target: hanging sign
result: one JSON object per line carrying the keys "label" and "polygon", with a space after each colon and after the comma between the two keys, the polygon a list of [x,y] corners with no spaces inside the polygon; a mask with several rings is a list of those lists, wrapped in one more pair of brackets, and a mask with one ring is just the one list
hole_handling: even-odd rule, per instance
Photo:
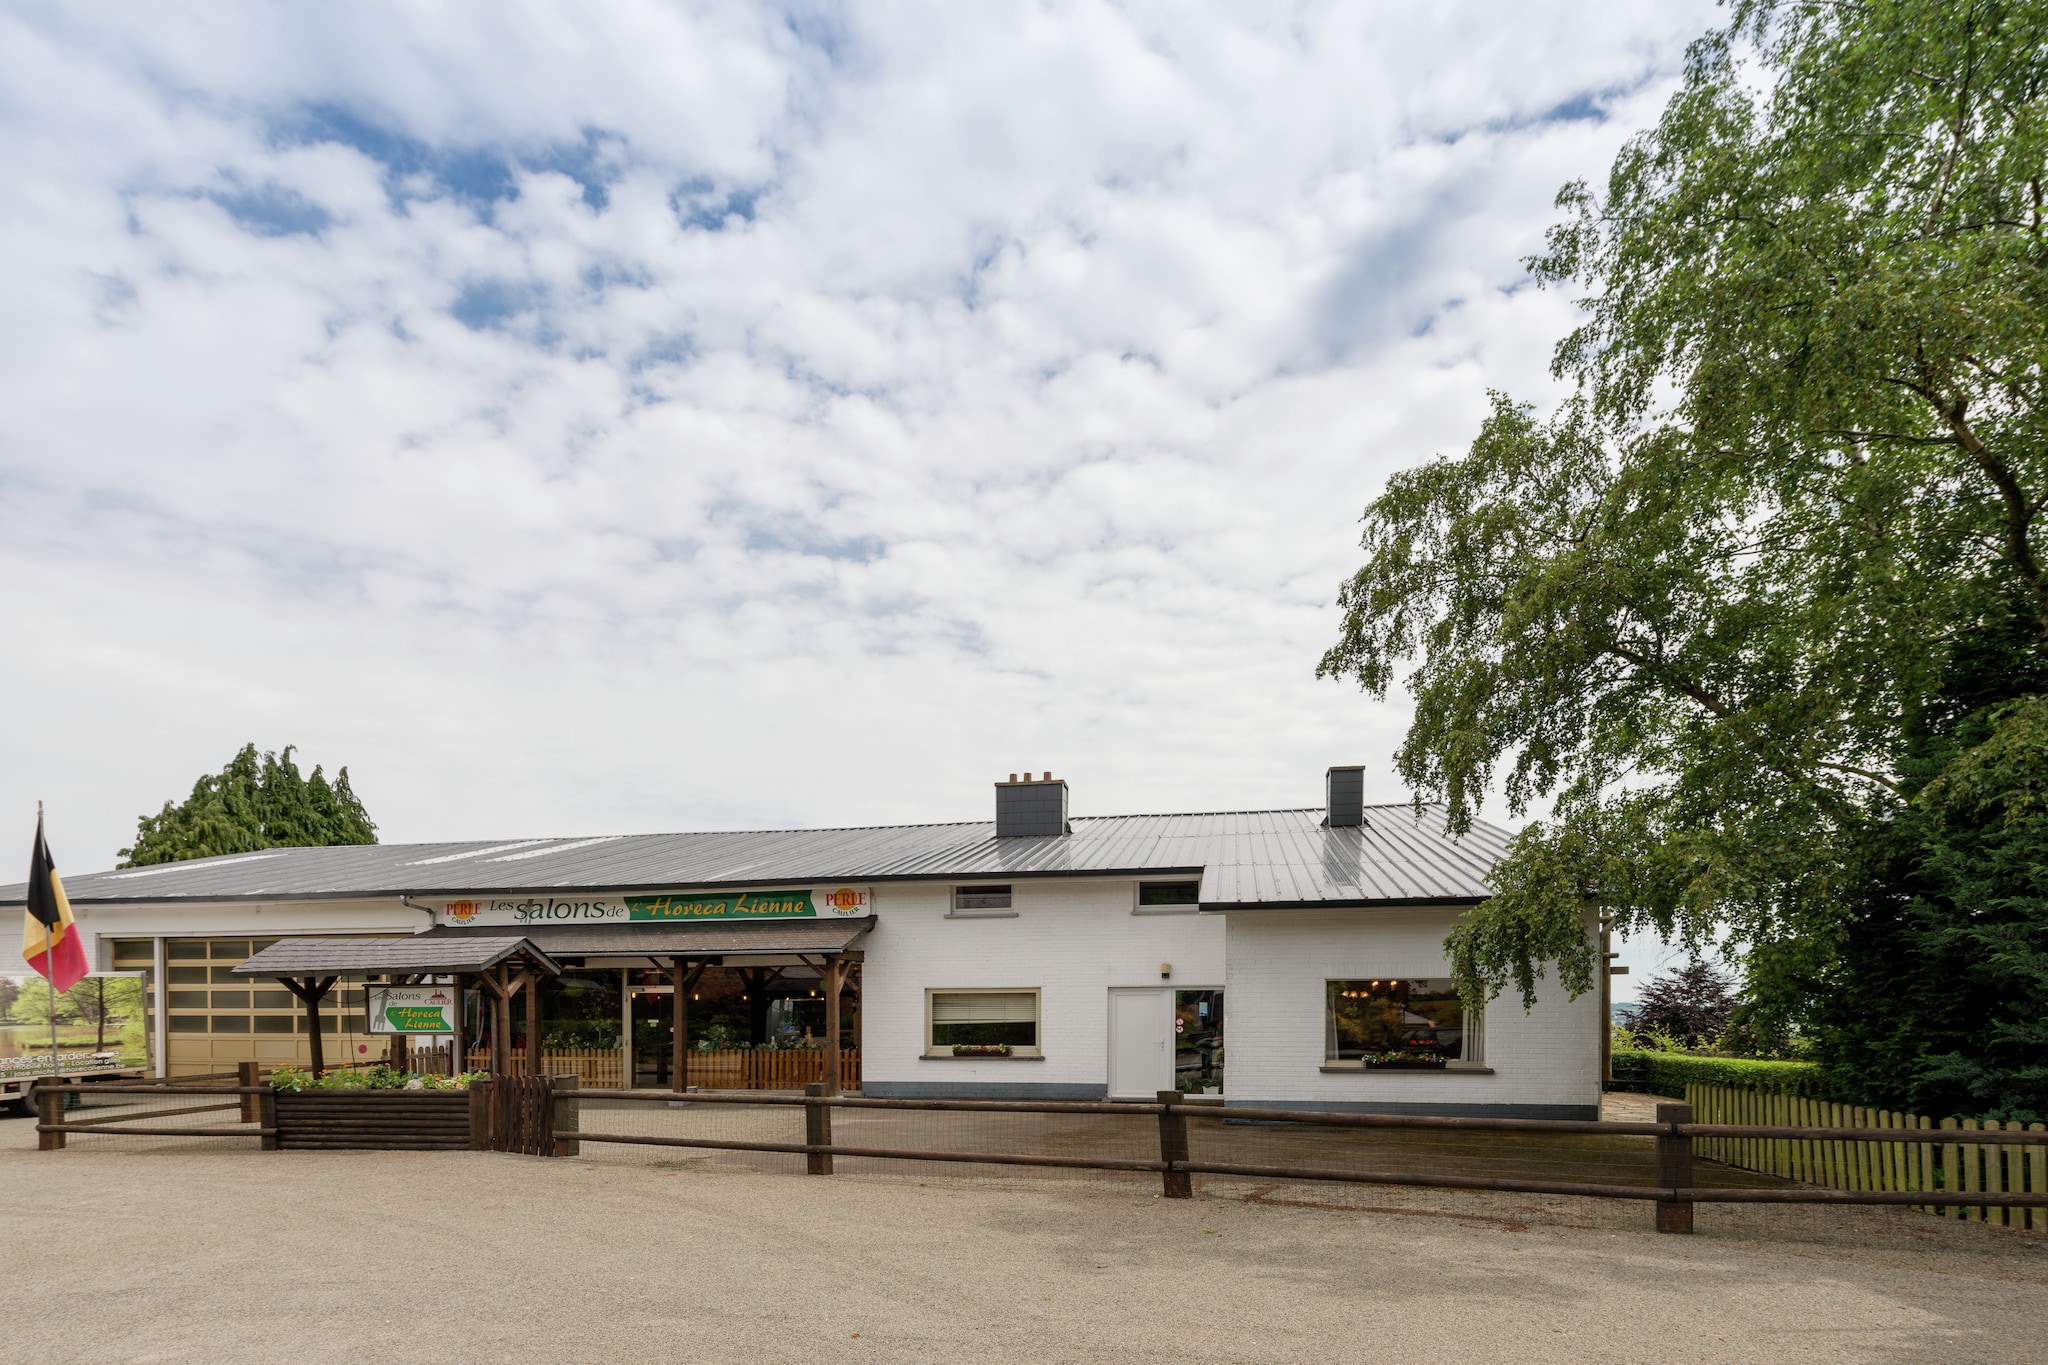
{"label": "hanging sign", "polygon": [[386,1034],[449,1034],[454,1032],[456,997],[452,986],[382,986],[367,986],[366,999],[371,1032]]}
{"label": "hanging sign", "polygon": [[517,926],[556,923],[667,923],[709,921],[742,922],[770,920],[858,918],[872,914],[868,888],[845,886],[835,888],[731,892],[611,893],[510,897],[478,897],[441,901],[437,917],[441,923],[459,925]]}

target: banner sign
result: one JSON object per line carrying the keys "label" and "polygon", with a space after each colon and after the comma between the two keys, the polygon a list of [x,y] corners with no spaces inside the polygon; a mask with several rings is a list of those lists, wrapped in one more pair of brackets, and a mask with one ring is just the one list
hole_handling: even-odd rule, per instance
{"label": "banner sign", "polygon": [[436,917],[441,924],[517,926],[556,923],[739,922],[771,920],[860,918],[871,914],[869,889],[862,887],[841,887],[825,890],[808,889],[706,893],[578,893],[563,896],[479,897],[441,901]]}
{"label": "banner sign", "polygon": [[371,986],[367,987],[366,1001],[371,1032],[387,1034],[449,1034],[454,1032],[456,1001],[454,988],[445,986]]}

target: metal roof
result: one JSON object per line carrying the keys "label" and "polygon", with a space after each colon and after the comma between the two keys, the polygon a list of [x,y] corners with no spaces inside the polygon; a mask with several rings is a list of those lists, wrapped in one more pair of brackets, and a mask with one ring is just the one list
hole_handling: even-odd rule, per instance
{"label": "metal roof", "polygon": [[[996,838],[993,821],[859,828],[690,833],[282,849],[67,877],[66,890],[76,905],[357,897],[543,893],[569,890],[654,891],[851,882],[1186,873],[1200,876],[1203,908],[1224,910],[1254,906],[1473,903],[1492,893],[1486,877],[1506,846],[1507,831],[1479,823],[1457,841],[1445,837],[1443,807],[1367,806],[1364,826],[1326,828],[1321,808],[1074,818],[1065,836]],[[0,906],[25,903],[25,885],[0,888]]]}
{"label": "metal roof", "polygon": [[276,977],[467,973],[484,971],[511,957],[524,955],[557,976],[561,968],[525,936],[499,934],[451,938],[428,934],[400,937],[284,938],[265,948],[232,969],[237,976]]}
{"label": "metal roof", "polygon": [[[873,917],[850,920],[811,920],[746,924],[716,923],[605,923],[589,925],[537,925],[520,929],[527,939],[555,957],[722,956],[789,955],[843,952],[873,926]],[[442,926],[420,936],[427,941],[466,938],[473,940],[504,931],[484,927]]]}

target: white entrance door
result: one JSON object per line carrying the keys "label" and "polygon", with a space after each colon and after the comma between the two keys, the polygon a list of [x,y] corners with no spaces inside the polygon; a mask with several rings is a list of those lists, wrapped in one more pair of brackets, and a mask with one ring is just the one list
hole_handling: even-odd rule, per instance
{"label": "white entrance door", "polygon": [[1151,1100],[1160,1090],[1171,1089],[1174,1079],[1172,990],[1164,988],[1114,988],[1110,989],[1108,1094],[1113,1098]]}

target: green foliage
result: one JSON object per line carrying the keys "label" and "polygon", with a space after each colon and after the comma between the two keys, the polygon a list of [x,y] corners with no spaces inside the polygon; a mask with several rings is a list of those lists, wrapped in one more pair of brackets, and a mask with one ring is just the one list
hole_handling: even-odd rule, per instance
{"label": "green foliage", "polygon": [[220,773],[201,776],[183,804],[166,803],[158,814],[141,818],[134,847],[121,850],[122,868],[281,847],[375,844],[375,824],[353,792],[345,766],[331,785],[317,764],[309,778],[301,775],[293,759],[294,746],[259,755],[253,742],[239,751]]}
{"label": "green foliage", "polygon": [[1971,713],[1951,736],[1935,736],[1917,748],[1949,759],[1896,822],[1872,834],[1862,909],[1847,932],[1838,965],[1821,983],[1820,1047],[1853,1099],[1935,1112],[2032,1121],[2048,1118],[2048,697],[2033,695]]}
{"label": "green foliage", "polygon": [[1811,1062],[1755,1060],[1661,1051],[1617,1049],[1613,1055],[1617,1078],[1627,1073],[1643,1091],[1683,1100],[1687,1083],[1717,1085],[1828,1099],[1834,1092],[1824,1068]]}
{"label": "green foliage", "polygon": [[378,1065],[370,1067],[331,1070],[315,1076],[307,1069],[294,1066],[278,1067],[267,1077],[273,1088],[282,1091],[325,1090],[380,1090],[403,1089],[436,1090],[465,1089],[475,1082],[489,1078],[485,1071],[466,1072],[451,1078],[432,1074],[413,1074]]}
{"label": "green foliage", "polygon": [[[32,976],[23,982],[9,1008],[8,1017],[18,1024],[48,1025],[51,1014],[52,994],[48,981],[40,976]],[[76,1016],[67,1008],[63,996],[56,998],[56,1017],[60,1023],[69,1021]]]}
{"label": "green foliage", "polygon": [[[2042,190],[2048,163],[2048,3],[1739,3],[1730,27],[1700,40],[1659,123],[1623,148],[1601,193],[1569,185],[1536,278],[1580,289],[1586,320],[1557,347],[1555,367],[1578,391],[1547,419],[1500,394],[1470,451],[1394,477],[1364,514],[1366,563],[1342,590],[1343,630],[1319,668],[1382,695],[1410,659],[1417,714],[1396,763],[1419,796],[1445,800],[1457,831],[1498,776],[1513,812],[1551,795],[1554,814],[1519,831],[1496,875],[1498,892],[1446,941],[1462,994],[1482,1000],[1514,983],[1527,1003],[1548,963],[1575,994],[1595,977],[1592,906],[1625,932],[1656,932],[1698,951],[1723,942],[1744,954],[1758,1011],[1791,1017],[1808,991],[1836,979],[1870,879],[1871,844],[1912,802],[1911,733],[1940,698],[1947,661],[1961,642],[2020,617],[2027,651],[2048,646],[2048,588],[2033,534],[2048,487],[2048,415],[2041,400],[2048,321]],[[2021,836],[1936,854],[1954,895],[2006,897],[2020,883]],[[2034,798],[1973,778],[2009,810]]]}
{"label": "green foliage", "polygon": [[556,1020],[547,1022],[543,1036],[543,1048],[549,1050],[596,1049],[614,1049],[620,1046],[620,1022],[615,1016],[608,1019]]}

